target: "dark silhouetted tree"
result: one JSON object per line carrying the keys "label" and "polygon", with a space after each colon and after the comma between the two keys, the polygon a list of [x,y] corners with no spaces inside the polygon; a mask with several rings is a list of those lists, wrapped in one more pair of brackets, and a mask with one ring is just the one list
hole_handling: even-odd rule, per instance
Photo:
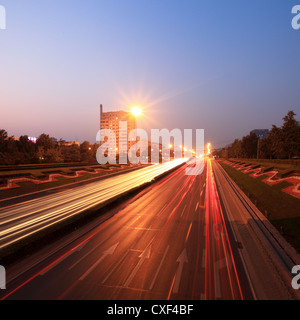
{"label": "dark silhouetted tree", "polygon": [[295,120],[295,115],[296,115],[293,111],[289,111],[285,117],[283,119],[284,122],[282,128],[281,127],[282,133],[283,145],[283,149],[286,155],[289,159],[293,156],[299,156],[300,148],[300,127],[299,123]]}

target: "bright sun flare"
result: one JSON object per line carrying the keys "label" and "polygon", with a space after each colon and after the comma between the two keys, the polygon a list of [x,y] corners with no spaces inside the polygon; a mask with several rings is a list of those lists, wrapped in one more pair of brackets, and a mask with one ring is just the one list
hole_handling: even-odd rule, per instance
{"label": "bright sun flare", "polygon": [[138,116],[141,115],[142,111],[139,107],[133,107],[131,111],[131,112],[134,116]]}

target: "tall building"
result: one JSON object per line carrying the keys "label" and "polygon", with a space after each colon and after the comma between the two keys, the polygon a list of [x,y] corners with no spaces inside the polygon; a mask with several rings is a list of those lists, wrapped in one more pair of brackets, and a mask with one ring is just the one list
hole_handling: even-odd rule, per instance
{"label": "tall building", "polygon": [[[107,129],[111,129],[115,133],[117,153],[118,153],[120,146],[128,146],[124,152],[129,150],[131,146],[137,142],[135,141],[128,141],[128,137],[131,130],[136,129],[136,119],[134,115],[130,112],[125,111],[121,111],[103,112],[103,106],[101,103],[100,108],[100,130]],[[102,144],[107,141],[108,141],[111,146],[115,145],[114,144],[114,137],[112,133],[105,141],[100,143]],[[120,121],[127,121],[127,130],[120,130]]]}

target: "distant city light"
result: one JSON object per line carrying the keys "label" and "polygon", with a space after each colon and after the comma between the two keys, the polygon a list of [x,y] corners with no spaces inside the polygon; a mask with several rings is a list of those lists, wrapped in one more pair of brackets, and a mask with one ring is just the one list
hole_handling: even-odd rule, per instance
{"label": "distant city light", "polygon": [[28,140],[34,143],[36,143],[38,139],[37,137],[28,137]]}
{"label": "distant city light", "polygon": [[208,143],[207,148],[207,155],[210,155],[211,153],[211,147],[210,149],[211,145],[212,144]]}

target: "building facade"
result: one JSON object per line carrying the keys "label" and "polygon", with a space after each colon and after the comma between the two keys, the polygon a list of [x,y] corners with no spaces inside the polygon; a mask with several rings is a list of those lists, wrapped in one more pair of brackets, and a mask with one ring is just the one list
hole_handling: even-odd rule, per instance
{"label": "building facade", "polygon": [[[121,111],[103,112],[103,107],[104,106],[100,105],[100,130],[107,129],[112,130],[111,134],[106,137],[104,141],[101,142],[101,144],[108,141],[109,143],[109,148],[116,148],[117,154],[119,153],[121,147],[124,152],[128,152],[131,146],[137,142],[135,141],[128,141],[130,131],[136,129],[136,119],[134,115],[130,112],[125,111]],[[120,122],[121,120],[122,127],[120,127]],[[127,125],[125,128],[125,120]]]}

